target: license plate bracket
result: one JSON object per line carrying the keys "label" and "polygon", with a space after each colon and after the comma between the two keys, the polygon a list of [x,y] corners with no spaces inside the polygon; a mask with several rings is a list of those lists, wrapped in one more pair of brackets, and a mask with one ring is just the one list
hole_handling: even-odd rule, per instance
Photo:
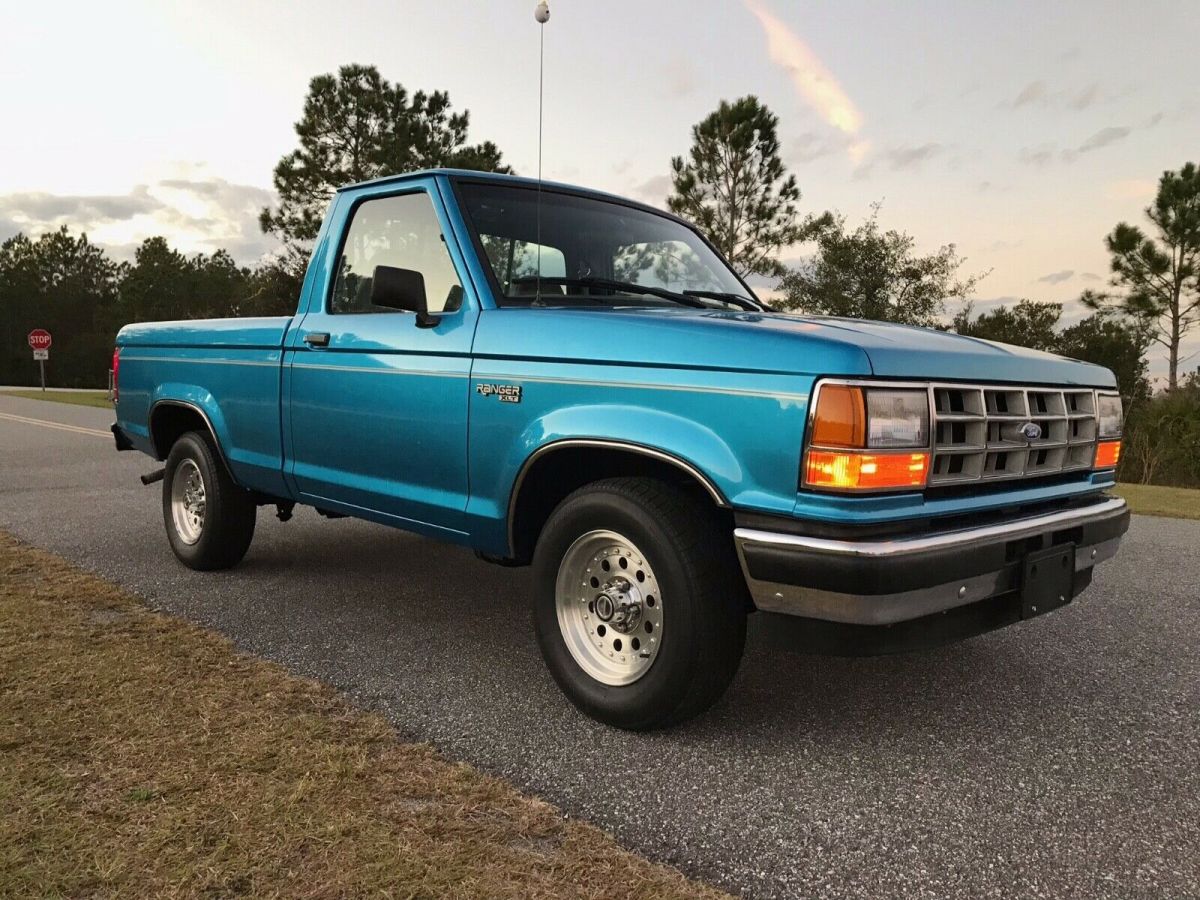
{"label": "license plate bracket", "polygon": [[1057,609],[1072,601],[1076,547],[1072,542],[1029,554],[1024,558],[1022,588],[1021,592],[1022,618],[1027,619]]}

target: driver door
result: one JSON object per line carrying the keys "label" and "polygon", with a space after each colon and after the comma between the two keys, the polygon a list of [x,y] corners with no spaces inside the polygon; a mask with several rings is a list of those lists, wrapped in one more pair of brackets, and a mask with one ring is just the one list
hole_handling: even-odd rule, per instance
{"label": "driver door", "polygon": [[[462,533],[467,494],[467,420],[471,344],[479,308],[451,254],[446,221],[434,183],[405,183],[402,193],[368,195],[358,200],[343,219],[343,236],[323,299],[311,306],[290,349],[289,390],[291,473],[302,503],[374,518],[442,536]],[[418,327],[414,313],[371,305],[371,280],[379,264],[416,271],[423,275],[429,312],[438,318],[433,327]]]}

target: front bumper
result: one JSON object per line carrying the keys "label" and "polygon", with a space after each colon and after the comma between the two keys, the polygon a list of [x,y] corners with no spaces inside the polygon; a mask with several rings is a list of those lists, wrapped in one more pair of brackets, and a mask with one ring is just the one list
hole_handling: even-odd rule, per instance
{"label": "front bumper", "polygon": [[1021,590],[1023,559],[1030,553],[1060,545],[1075,544],[1075,591],[1089,583],[1093,565],[1114,556],[1130,519],[1124,499],[1104,497],[1088,505],[957,530],[864,540],[836,539],[747,528],[734,529],[736,548],[752,598],[759,610],[847,624],[884,626],[912,620]]}

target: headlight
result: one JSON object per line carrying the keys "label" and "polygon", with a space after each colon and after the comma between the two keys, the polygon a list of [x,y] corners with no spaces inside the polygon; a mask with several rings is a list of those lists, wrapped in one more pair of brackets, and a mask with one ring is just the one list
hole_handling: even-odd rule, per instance
{"label": "headlight", "polygon": [[1107,394],[1097,394],[1098,437],[1102,440],[1119,437],[1122,433],[1123,415],[1122,401],[1119,395]]}
{"label": "headlight", "polygon": [[873,448],[923,448],[929,445],[929,416],[928,395],[927,391],[867,389],[866,394],[867,422],[867,446]]}
{"label": "headlight", "polygon": [[929,465],[930,419],[928,393],[926,389],[873,387],[827,383],[820,386],[814,406],[804,468],[804,483],[807,487],[859,491],[910,489],[925,487]]}
{"label": "headlight", "polygon": [[1093,468],[1098,469],[1115,468],[1120,461],[1123,418],[1123,410],[1120,396],[1115,394],[1098,394],[1096,398],[1097,430],[1098,441],[1096,447]]}

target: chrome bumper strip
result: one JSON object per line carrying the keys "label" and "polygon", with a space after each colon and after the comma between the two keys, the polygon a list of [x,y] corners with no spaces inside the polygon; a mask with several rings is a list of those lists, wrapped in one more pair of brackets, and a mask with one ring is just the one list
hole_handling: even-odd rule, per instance
{"label": "chrome bumper strip", "polygon": [[1119,498],[1112,498],[1089,506],[1014,520],[1004,523],[913,537],[857,541],[849,541],[738,528],[734,533],[739,546],[753,544],[820,552],[834,555],[867,558],[888,558],[975,544],[982,541],[997,540],[1015,540],[1055,530],[1063,530],[1120,516],[1126,510],[1126,500]]}

